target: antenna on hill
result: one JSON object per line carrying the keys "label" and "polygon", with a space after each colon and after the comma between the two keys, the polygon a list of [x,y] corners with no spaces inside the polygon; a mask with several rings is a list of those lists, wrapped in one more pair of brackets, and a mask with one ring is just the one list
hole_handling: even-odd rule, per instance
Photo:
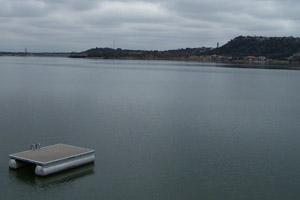
{"label": "antenna on hill", "polygon": [[115,39],[113,39],[113,48],[115,51]]}

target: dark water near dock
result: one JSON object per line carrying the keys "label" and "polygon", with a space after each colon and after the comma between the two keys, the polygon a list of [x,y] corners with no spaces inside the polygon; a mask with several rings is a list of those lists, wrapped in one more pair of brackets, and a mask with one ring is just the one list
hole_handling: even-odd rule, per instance
{"label": "dark water near dock", "polygon": [[[173,199],[239,200],[243,199],[280,200],[285,199],[292,200],[300,199],[300,71],[224,68],[219,64],[158,61],[123,61],[56,58],[0,57],[0,158],[0,181],[1,195],[7,199]],[[90,148],[96,150],[96,165],[89,165],[44,178],[35,177],[33,167],[16,170],[8,170],[8,154],[23,151],[35,142],[39,142],[44,146],[57,143],[63,143]]]}

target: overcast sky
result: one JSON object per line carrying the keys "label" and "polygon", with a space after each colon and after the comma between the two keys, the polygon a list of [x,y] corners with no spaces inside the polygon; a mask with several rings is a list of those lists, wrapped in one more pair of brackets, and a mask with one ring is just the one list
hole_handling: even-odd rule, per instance
{"label": "overcast sky", "polygon": [[160,0],[139,0],[134,1],[130,0],[0,0],[0,51],[24,51],[26,46],[30,52],[53,51],[81,51],[95,47],[113,47],[114,42],[116,48],[131,49],[161,50],[191,47],[215,47],[218,41],[222,45],[238,35],[279,36],[300,36],[300,0]]}

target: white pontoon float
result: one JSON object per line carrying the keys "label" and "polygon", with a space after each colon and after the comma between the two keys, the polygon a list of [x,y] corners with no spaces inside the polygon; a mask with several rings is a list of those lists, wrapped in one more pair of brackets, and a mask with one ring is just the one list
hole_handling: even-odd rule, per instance
{"label": "white pontoon float", "polygon": [[25,166],[31,163],[36,165],[35,174],[40,176],[44,176],[55,173],[65,170],[83,165],[92,162],[94,162],[95,158],[94,154],[94,150],[79,147],[63,144],[57,144],[40,148],[40,144],[36,144],[31,146],[30,150],[22,152],[9,155],[10,159],[9,163],[9,167],[13,169],[17,169]]}

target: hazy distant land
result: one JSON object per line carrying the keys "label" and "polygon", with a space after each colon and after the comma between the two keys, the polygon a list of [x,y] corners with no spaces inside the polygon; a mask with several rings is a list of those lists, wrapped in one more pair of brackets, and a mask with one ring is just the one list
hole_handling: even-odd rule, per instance
{"label": "hazy distant land", "polygon": [[118,49],[108,48],[94,48],[81,52],[57,53],[43,53],[13,52],[0,52],[0,55],[5,56],[51,56],[60,57],[83,58],[115,59],[126,59],[149,60],[173,60],[196,61],[212,62],[235,63],[267,64],[300,64],[300,38],[290,37],[260,37],[256,36],[252,37],[248,36],[240,36],[233,39],[226,44],[219,48],[211,48],[207,47],[195,48],[190,48],[171,50],[159,51],[155,50],[151,51],[143,50],[131,50],[116,48]]}

